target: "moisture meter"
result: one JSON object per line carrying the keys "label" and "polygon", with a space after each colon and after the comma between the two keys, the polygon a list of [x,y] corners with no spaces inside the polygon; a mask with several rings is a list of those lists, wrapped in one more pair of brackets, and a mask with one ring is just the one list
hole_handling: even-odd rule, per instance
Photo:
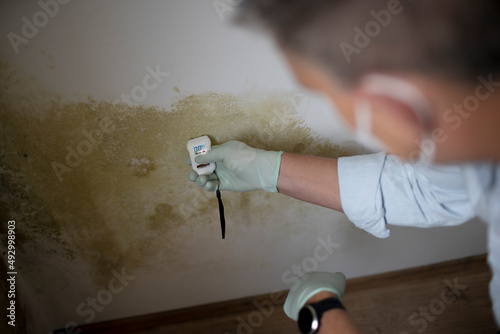
{"label": "moisture meter", "polygon": [[198,173],[198,175],[209,175],[214,172],[216,167],[214,162],[207,164],[196,164],[195,158],[199,155],[204,154],[211,150],[211,142],[209,136],[203,136],[191,140],[187,142],[187,147],[190,157],[192,167],[194,171]]}

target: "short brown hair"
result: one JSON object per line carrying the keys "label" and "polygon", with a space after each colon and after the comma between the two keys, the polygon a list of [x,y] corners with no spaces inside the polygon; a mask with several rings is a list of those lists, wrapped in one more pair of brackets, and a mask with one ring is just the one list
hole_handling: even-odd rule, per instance
{"label": "short brown hair", "polygon": [[245,0],[241,5],[237,22],[259,22],[271,30],[282,48],[287,49],[318,63],[346,83],[352,83],[365,73],[379,71],[417,71],[454,80],[469,82],[481,75],[497,74],[500,68],[500,1],[496,0]]}

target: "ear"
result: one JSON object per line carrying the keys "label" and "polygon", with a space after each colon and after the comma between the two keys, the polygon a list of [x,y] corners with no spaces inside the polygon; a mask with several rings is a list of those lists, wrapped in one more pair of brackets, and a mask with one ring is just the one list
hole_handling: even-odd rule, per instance
{"label": "ear", "polygon": [[425,97],[416,87],[404,80],[395,77],[383,75],[372,75],[365,76],[356,88],[354,94],[355,103],[362,102],[370,104],[372,112],[372,132],[386,144],[389,148],[391,153],[398,155],[403,158],[409,159],[412,154],[419,150],[419,144],[422,139],[422,135],[426,132],[431,123],[430,116],[430,107]]}

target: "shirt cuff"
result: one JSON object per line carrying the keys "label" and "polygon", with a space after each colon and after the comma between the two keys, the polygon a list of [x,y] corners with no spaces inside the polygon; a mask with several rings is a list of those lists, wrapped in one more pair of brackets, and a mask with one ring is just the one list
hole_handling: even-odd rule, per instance
{"label": "shirt cuff", "polygon": [[339,188],[342,206],[345,214],[357,227],[365,230],[375,236],[381,238],[387,238],[390,234],[390,230],[386,227],[385,214],[380,186],[380,181],[382,172],[386,159],[386,154],[382,152],[375,154],[338,158],[338,168]]}

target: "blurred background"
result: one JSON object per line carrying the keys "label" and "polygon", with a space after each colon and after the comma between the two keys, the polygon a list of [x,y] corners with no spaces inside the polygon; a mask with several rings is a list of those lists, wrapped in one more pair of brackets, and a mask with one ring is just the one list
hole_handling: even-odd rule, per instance
{"label": "blurred background", "polygon": [[[83,324],[193,306],[289,289],[300,272],[315,270],[344,272],[348,279],[486,253],[486,228],[477,220],[458,227],[426,229],[393,227],[389,239],[378,239],[354,227],[343,214],[274,194],[263,193],[223,193],[227,225],[226,240],[221,239],[216,197],[188,181],[186,141],[207,134],[215,144],[236,138],[259,148],[335,157],[364,153],[331,105],[297,85],[277,49],[266,36],[230,24],[238,1],[124,0],[44,0],[38,1],[0,0],[0,73],[1,79],[0,104],[1,248],[7,249],[7,221],[16,220],[16,249],[18,320],[24,317],[30,333],[45,333],[70,323]],[[2,305],[7,305],[6,291],[2,291]]]}

